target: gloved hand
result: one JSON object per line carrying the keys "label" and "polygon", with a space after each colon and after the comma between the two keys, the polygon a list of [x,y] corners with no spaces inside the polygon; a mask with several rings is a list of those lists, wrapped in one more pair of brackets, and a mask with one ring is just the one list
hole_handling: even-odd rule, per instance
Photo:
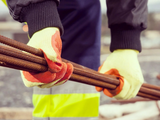
{"label": "gloved hand", "polygon": [[120,80],[120,84],[119,87],[116,88],[116,90],[109,90],[98,87],[96,87],[96,90],[100,92],[101,91],[103,90],[104,94],[110,97],[112,97],[118,99],[128,99],[132,98],[136,96],[144,80],[141,70],[138,60],[137,55],[139,53],[137,50],[127,49],[117,49],[119,50],[114,50],[114,52],[109,55],[103,64],[99,69],[100,74],[101,73],[113,75],[117,76]]}
{"label": "gloved hand", "polygon": [[48,70],[48,71],[41,73],[34,73],[25,71],[21,71],[21,75],[24,83],[26,87],[38,86],[42,88],[48,88],[53,86],[62,84],[67,81],[70,77],[73,71],[73,67],[72,64],[68,63],[67,64],[61,61],[61,54],[62,44],[60,36],[59,29],[54,27],[49,27],[44,29],[43,29],[33,34],[33,35],[27,45],[31,46],[38,49],[42,50],[44,54],[44,56],[48,64],[49,69]]}

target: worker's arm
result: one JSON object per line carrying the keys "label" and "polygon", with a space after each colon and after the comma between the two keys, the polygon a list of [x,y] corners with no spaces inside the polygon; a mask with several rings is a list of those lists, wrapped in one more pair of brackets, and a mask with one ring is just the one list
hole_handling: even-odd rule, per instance
{"label": "worker's arm", "polygon": [[14,20],[21,22],[27,22],[29,29],[29,36],[32,37],[32,36],[35,32],[47,27],[55,27],[59,28],[61,35],[63,32],[63,27],[60,20],[57,9],[57,5],[59,4],[59,0],[6,0],[8,8],[9,8],[10,13]]}
{"label": "worker's arm", "polygon": [[146,29],[147,25],[147,16],[148,12],[147,7],[147,0],[106,0],[107,4],[107,11],[108,21],[109,27],[111,31],[111,44],[110,48],[111,52],[112,52],[117,49],[134,49],[139,51],[140,53],[141,49],[140,35],[143,30]]}
{"label": "worker's arm", "polygon": [[103,91],[107,96],[116,98],[117,99],[129,99],[136,96],[144,80],[143,77],[142,73],[137,57],[138,53],[141,52],[141,48],[140,35],[143,30],[147,27],[147,0],[106,0],[107,2],[107,10],[108,22],[111,33],[111,40],[110,49],[112,53],[109,55],[99,70],[100,73],[110,74],[115,75],[119,77],[121,82],[120,86],[115,90],[109,90],[97,87],[95,88],[99,91]]}
{"label": "worker's arm", "polygon": [[33,46],[31,47],[37,48],[43,51],[44,55],[49,67],[48,71],[41,73],[34,73],[23,71],[21,71],[22,78],[24,82],[24,83],[27,87],[38,86],[42,88],[51,87],[55,85],[59,85],[62,84],[68,80],[71,75],[73,71],[73,66],[70,64],[62,62],[61,57],[62,42],[61,39],[60,34],[64,33],[63,32],[63,27],[60,20],[57,9],[58,1],[56,0],[18,0],[10,1],[12,0],[7,0],[7,5],[13,18],[14,19],[20,22],[26,22],[28,26],[28,32],[30,39],[28,43],[28,45]]}

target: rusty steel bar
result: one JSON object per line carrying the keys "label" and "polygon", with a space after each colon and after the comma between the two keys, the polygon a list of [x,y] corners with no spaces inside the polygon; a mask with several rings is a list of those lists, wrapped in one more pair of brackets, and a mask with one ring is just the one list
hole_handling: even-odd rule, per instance
{"label": "rusty steel bar", "polygon": [[80,68],[74,67],[74,69],[73,73],[78,74],[82,76],[87,76],[87,77],[96,79],[102,81],[107,82],[114,85],[118,86],[119,84],[119,82],[118,77],[111,75],[106,75],[93,71],[95,72],[91,71],[90,71],[84,68],[83,70]]}
{"label": "rusty steel bar", "polygon": [[[19,49],[33,54],[39,56],[43,57],[43,52],[41,50],[31,47],[27,45],[14,40],[3,36],[1,34],[0,36],[0,42],[11,46]],[[90,72],[90,73],[99,74],[99,76],[102,76],[102,78],[107,75],[102,74],[104,75],[101,75],[95,71],[86,67],[82,66],[67,60],[63,59],[62,60],[62,61],[67,62],[68,62],[72,63],[74,67],[78,68],[82,68],[81,72],[75,71],[74,72],[79,74],[87,76],[93,78],[91,77],[95,75],[91,74],[87,74]],[[160,87],[158,86],[152,85],[145,83],[143,83],[142,87],[146,87],[151,89],[160,90]],[[119,85],[119,81],[118,79],[114,79],[114,77],[111,81],[110,78],[108,81],[106,78],[101,81],[105,81],[106,81],[115,85]],[[84,73],[87,71],[88,71],[88,73]],[[85,72],[82,71],[85,69]],[[101,80],[101,78],[99,79]]]}
{"label": "rusty steel bar", "polygon": [[[46,66],[35,63],[34,63],[20,59],[8,56],[1,54],[0,55],[0,62],[1,60],[0,65],[3,66],[8,67],[21,70],[25,70],[35,72],[44,72],[48,70],[48,66],[47,68]],[[73,74],[71,77],[72,81],[73,79],[76,80],[78,82],[84,83],[88,84],[87,83],[91,85],[97,85],[101,87],[106,87],[110,89],[114,89],[118,86],[111,84],[107,83],[102,81],[100,81],[90,78],[85,77],[78,75]]]}
{"label": "rusty steel bar", "polygon": [[[98,72],[86,67],[75,63],[64,59],[62,59],[62,61],[71,63],[76,69],[75,68],[74,73],[79,74],[83,76],[83,75],[86,76],[93,78],[96,76],[100,78],[98,79],[115,85],[119,85],[119,81],[117,77],[109,75],[98,73]],[[160,90],[160,86],[150,85],[152,84],[143,83],[142,86],[143,87],[156,90]],[[107,80],[106,77],[110,78],[108,82],[108,78]]]}
{"label": "rusty steel bar", "polygon": [[[22,67],[21,71],[24,67],[26,71],[28,68],[29,70],[30,71],[37,71],[35,72],[39,71],[43,72],[47,70],[47,67],[42,65],[36,66],[39,64],[33,63],[19,59],[3,55],[0,54],[0,61],[7,63],[10,65],[14,66],[18,66],[19,67],[14,67],[17,69]],[[72,81],[83,83],[87,84],[101,87],[109,89],[114,89],[118,86],[111,84],[107,83],[103,81],[99,81],[95,79],[90,78],[83,76],[75,74],[72,74],[71,78],[69,79]],[[155,100],[160,99],[160,95],[159,92],[141,87],[140,91],[139,91],[138,95],[141,96],[153,99]],[[149,94],[151,95],[148,95]]]}
{"label": "rusty steel bar", "polygon": [[[99,80],[101,80],[115,85],[119,85],[119,81],[117,77],[113,76],[111,77],[111,75],[109,75],[98,73],[98,72],[86,67],[75,63],[64,59],[62,59],[62,61],[71,63],[76,69],[75,68],[74,73],[79,74],[83,76],[83,75],[86,76],[93,78],[96,76],[101,76]],[[160,90],[160,86],[150,85],[152,84],[143,83],[142,86],[143,87],[156,90]],[[105,78],[108,77],[110,78],[109,81],[107,81],[109,80]]]}
{"label": "rusty steel bar", "polygon": [[85,84],[97,86],[110,89],[116,89],[117,86],[112,84],[110,84],[106,82],[101,81],[91,78],[90,78],[76,74],[73,73],[70,78],[69,80],[82,83],[86,83]]}
{"label": "rusty steel bar", "polygon": [[137,95],[138,96],[151,99],[154,100],[160,100],[159,97],[152,95],[144,93],[139,91]]}
{"label": "rusty steel bar", "polygon": [[5,37],[1,35],[0,36],[0,42],[13,47],[16,48],[17,48],[24,51],[34,54],[38,56],[44,57],[43,56],[43,52],[38,49],[36,49],[25,44],[12,39]]}
{"label": "rusty steel bar", "polygon": [[[73,62],[71,62],[74,66],[74,69],[75,67],[74,73],[81,75],[83,77],[82,75],[87,76],[87,80],[89,75],[89,77],[91,77],[90,79],[92,80],[92,76],[93,78],[97,75],[94,74],[96,74],[100,76],[102,76],[102,78],[105,78],[105,79],[100,81],[104,81],[107,82],[106,78],[104,77],[105,76],[107,75],[101,74],[99,73],[86,67],[79,65],[75,63],[73,64]],[[117,82],[110,82],[112,83],[111,86],[113,86],[113,84],[119,84],[119,83],[118,81],[117,83],[118,79],[114,77],[109,80],[110,81],[115,81]],[[141,91],[145,92],[143,93],[139,92],[141,93],[137,95],[142,95],[144,97],[146,96],[145,93],[150,92],[146,89],[143,89],[142,87]],[[35,48],[31,50],[32,55],[33,54],[37,52],[38,51],[39,51],[38,53],[40,56],[41,51],[37,49],[36,50]],[[30,47],[24,44],[26,46],[22,46],[27,48],[23,49],[23,50],[27,50],[27,52],[31,52],[29,51],[30,49]],[[153,90],[155,91],[151,90],[152,91],[148,94],[153,94],[154,93],[157,97],[157,91]],[[93,84],[91,83],[87,83],[89,84],[97,86],[94,82]],[[86,83],[87,85],[86,81],[84,81],[82,82],[82,79],[81,82],[83,83]],[[63,61],[68,62],[67,60],[63,59]],[[107,88],[112,89],[114,89],[110,87],[109,87]],[[18,47],[18,46],[16,47],[20,49],[22,49]],[[74,76],[73,78],[76,80],[76,79]],[[114,88],[115,88],[117,87],[114,85]],[[0,36],[0,40],[1,42],[1,38]],[[10,45],[12,46],[13,46],[15,45]],[[35,49],[36,51],[36,52],[34,51]],[[39,68],[38,72],[40,70]],[[92,74],[89,73],[94,73]],[[104,86],[99,86],[102,87]],[[12,40],[11,38],[10,40]],[[3,41],[2,43],[4,43]],[[11,44],[7,44],[9,45]],[[88,70],[88,74],[87,72]],[[147,95],[149,96],[151,95]],[[156,97],[155,99],[157,99]],[[87,70],[84,70],[85,69]]]}
{"label": "rusty steel bar", "polygon": [[141,87],[139,91],[143,92],[144,93],[151,94],[149,95],[154,95],[160,97],[160,91],[158,91],[151,89],[143,87]]}
{"label": "rusty steel bar", "polygon": [[[117,77],[111,75],[107,75],[99,73],[98,72],[83,66],[77,64],[73,62],[68,61],[68,60],[63,59],[64,62],[70,62],[72,65],[73,63],[74,69],[74,73],[77,74],[84,76],[88,76],[87,77],[96,79],[102,81],[113,84],[117,86],[119,85],[119,81]],[[0,52],[1,54],[5,54],[10,56],[18,58],[29,61],[42,64],[43,65],[47,65],[47,64],[44,58],[40,57],[30,54],[25,53],[19,50],[9,47],[0,45]],[[145,87],[153,89],[160,90],[160,87],[158,86],[156,86],[144,83],[142,86],[143,87]]]}
{"label": "rusty steel bar", "polygon": [[46,71],[49,69],[47,67],[36,63],[31,62],[16,58],[8,56],[1,54],[0,55],[0,61],[11,65],[14,66],[16,66],[20,68],[20,67],[28,69],[31,69],[33,71],[38,71],[36,72],[41,71]]}
{"label": "rusty steel bar", "polygon": [[144,83],[143,82],[142,87],[144,87],[152,89],[159,90],[160,92],[160,86],[151,85],[151,84]]}
{"label": "rusty steel bar", "polygon": [[[77,64],[64,59],[61,60],[65,62],[71,62],[69,63],[73,64],[74,68],[74,73],[84,76],[86,76],[92,78],[97,79],[101,81],[107,82],[115,85],[119,85],[119,79],[118,81],[117,77],[111,75],[107,75],[99,73],[98,72],[83,66]],[[44,58],[29,54],[23,52],[16,49],[15,49],[8,47],[0,45],[0,53],[6,55],[7,55],[18,58],[29,61],[37,63],[44,65],[48,65],[47,64]],[[31,49],[29,48],[28,47],[27,45],[27,48],[24,49],[29,49],[29,50],[26,51],[29,51]],[[31,52],[33,53],[37,52],[35,51],[36,52]],[[0,41],[1,43],[1,38]]]}
{"label": "rusty steel bar", "polygon": [[47,66],[47,63],[45,59],[41,57],[27,53],[25,53],[17,49],[10,47],[2,45],[0,45],[0,54],[2,54],[16,58],[19,58],[24,60],[33,62]]}
{"label": "rusty steel bar", "polygon": [[[87,84],[101,87],[109,89],[114,89],[118,86],[111,84],[101,81],[98,81],[98,80],[86,77],[79,75],[73,73],[70,78],[69,80],[76,82],[84,83]],[[149,94],[151,93],[144,93],[140,91],[139,91],[137,95],[143,97],[148,98],[154,100],[160,100],[160,97],[154,95],[155,93],[155,91],[152,92],[152,95]],[[20,64],[16,65],[18,66],[12,64],[13,63],[14,63],[14,61],[9,64],[6,65],[4,63],[2,66],[8,67],[11,68],[23,70],[23,68],[21,68]],[[25,68],[24,70],[35,72],[39,71],[43,71],[44,73],[44,70],[37,68],[39,67],[34,67],[36,68],[34,69]],[[20,59],[16,60],[18,59],[14,60],[19,62],[18,63],[22,63],[18,60]],[[1,54],[0,56],[0,61],[1,59]],[[11,61],[14,59],[12,57]],[[31,63],[34,64],[36,63]],[[39,65],[42,66],[44,65]],[[34,70],[37,69],[36,71]]]}
{"label": "rusty steel bar", "polygon": [[75,63],[64,59],[62,59],[63,62],[70,63],[74,66],[74,71],[72,72],[83,76],[85,76],[91,78],[92,78],[102,81],[107,82],[113,84],[117,86],[119,85],[119,82],[118,77],[116,77],[111,75],[103,74],[91,69]]}
{"label": "rusty steel bar", "polygon": [[1,66],[14,69],[19,70],[21,70],[31,72],[35,72],[35,70],[33,70],[21,67],[17,66],[4,62],[1,62],[0,60],[0,66]]}

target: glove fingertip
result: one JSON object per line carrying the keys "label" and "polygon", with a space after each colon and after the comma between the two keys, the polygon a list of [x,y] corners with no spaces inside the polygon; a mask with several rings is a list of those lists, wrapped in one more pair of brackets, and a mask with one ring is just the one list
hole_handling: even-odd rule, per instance
{"label": "glove fingertip", "polygon": [[[63,66],[62,62],[63,61],[59,60],[55,62],[54,62],[46,57],[45,58],[48,64],[49,68],[50,71],[55,73],[60,72]],[[44,56],[46,56],[45,54]]]}
{"label": "glove fingertip", "polygon": [[56,73],[56,77],[55,80],[63,78],[63,77],[65,74],[67,70],[67,67],[66,63],[62,63],[62,68],[60,72]]}
{"label": "glove fingertip", "polygon": [[73,73],[73,71],[74,69],[72,64],[71,63],[67,63],[67,72],[71,73],[69,74]]}
{"label": "glove fingertip", "polygon": [[[60,79],[56,84],[61,83],[63,84],[64,83],[70,78],[73,72],[73,65],[70,63],[65,63],[67,67],[67,69],[65,74],[62,79],[61,77],[61,81]],[[62,82],[63,81],[65,82]]]}
{"label": "glove fingertip", "polygon": [[70,63],[66,63],[67,65],[67,70],[65,76],[61,79],[66,80],[67,79],[68,80],[71,76],[73,72],[73,65]]}

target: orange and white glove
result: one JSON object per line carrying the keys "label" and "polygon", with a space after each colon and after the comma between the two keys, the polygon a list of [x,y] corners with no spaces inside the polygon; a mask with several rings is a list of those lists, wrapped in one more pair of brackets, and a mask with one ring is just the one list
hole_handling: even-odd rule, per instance
{"label": "orange and white glove", "polygon": [[114,50],[114,52],[109,55],[103,64],[99,69],[99,72],[102,73],[112,75],[119,77],[120,83],[120,85],[114,90],[108,90],[100,87],[96,87],[96,90],[100,92],[101,91],[103,91],[105,95],[118,99],[128,99],[132,98],[136,96],[144,80],[140,66],[138,61],[137,54],[140,53],[136,50],[128,49],[117,49],[119,50]]}
{"label": "orange and white glove", "polygon": [[61,41],[59,29],[54,27],[47,27],[49,28],[45,28],[33,34],[33,35],[27,45],[31,46],[38,49],[42,50],[44,54],[44,56],[48,64],[49,69],[48,70],[48,71],[40,73],[34,73],[25,71],[21,71],[21,75],[25,86],[30,87],[37,86],[43,88],[49,88],[53,86],[62,84],[66,82],[70,77],[73,71],[73,67],[72,64],[68,63],[65,63],[61,61],[61,55],[62,43]]}

